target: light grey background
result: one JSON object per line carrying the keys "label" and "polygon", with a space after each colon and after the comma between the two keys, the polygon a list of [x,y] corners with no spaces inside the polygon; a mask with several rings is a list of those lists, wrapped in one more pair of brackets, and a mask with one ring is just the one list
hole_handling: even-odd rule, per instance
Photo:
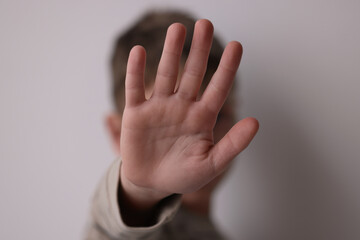
{"label": "light grey background", "polygon": [[360,155],[359,105],[360,101],[360,2],[356,0],[282,0],[196,1],[191,0],[173,1],[77,1],[44,0],[22,1],[0,0],[0,231],[0,239],[80,239],[86,221],[91,196],[99,179],[114,157],[104,129],[103,116],[110,110],[108,61],[114,37],[148,7],[179,7],[190,11],[198,17],[212,19],[217,33],[225,41],[240,40],[245,48],[239,76],[241,81],[239,92],[241,96],[239,110],[241,116],[255,116],[260,122],[261,128],[253,143],[240,157],[214,199],[214,219],[230,239],[360,239],[359,181]]}

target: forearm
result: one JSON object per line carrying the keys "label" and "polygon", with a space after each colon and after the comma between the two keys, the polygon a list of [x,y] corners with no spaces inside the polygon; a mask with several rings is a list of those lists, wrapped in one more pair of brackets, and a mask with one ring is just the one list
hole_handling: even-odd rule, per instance
{"label": "forearm", "polygon": [[120,182],[120,172],[121,160],[116,160],[110,167],[100,182],[96,190],[91,206],[91,218],[86,230],[84,239],[90,240],[91,239],[140,239],[144,236],[152,236],[148,239],[158,239],[157,237],[160,229],[165,223],[171,220],[177,211],[180,205],[180,196],[172,196],[166,199],[156,206],[157,208],[153,217],[153,224],[148,226],[140,227],[130,226],[123,220],[129,218],[126,206],[122,204],[122,200],[119,196]]}

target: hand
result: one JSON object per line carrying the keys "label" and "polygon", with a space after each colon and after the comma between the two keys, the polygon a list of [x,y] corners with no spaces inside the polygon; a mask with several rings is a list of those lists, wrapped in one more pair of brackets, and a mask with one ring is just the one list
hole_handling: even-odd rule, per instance
{"label": "hand", "polygon": [[211,46],[213,30],[212,24],[207,20],[200,20],[196,24],[190,53],[184,68],[178,89],[175,90],[181,53],[185,37],[185,27],[177,23],[170,26],[168,30],[152,96],[147,101],[145,97],[144,77],[146,52],[141,46],[135,46],[130,53],[128,63],[125,87],[126,103],[122,122],[120,150],[122,156],[121,181],[125,192],[135,201],[150,206],[165,197],[174,193],[187,193],[196,191],[223,172],[234,157],[246,148],[258,130],[258,122],[252,118],[245,119],[234,125],[231,130],[214,146],[213,131],[217,116],[229,92],[242,55],[242,48],[239,42],[230,42],[226,47],[217,70],[202,96],[198,100],[198,94],[206,69],[208,56]]}

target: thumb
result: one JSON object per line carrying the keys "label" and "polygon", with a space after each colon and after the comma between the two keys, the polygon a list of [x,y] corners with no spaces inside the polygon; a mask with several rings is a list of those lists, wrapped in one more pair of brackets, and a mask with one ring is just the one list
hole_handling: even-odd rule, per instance
{"label": "thumb", "polygon": [[232,127],[222,139],[212,148],[211,153],[211,159],[216,175],[220,174],[237,155],[245,149],[249,144],[258,131],[259,125],[258,121],[254,118],[248,118],[244,119],[240,121]]}

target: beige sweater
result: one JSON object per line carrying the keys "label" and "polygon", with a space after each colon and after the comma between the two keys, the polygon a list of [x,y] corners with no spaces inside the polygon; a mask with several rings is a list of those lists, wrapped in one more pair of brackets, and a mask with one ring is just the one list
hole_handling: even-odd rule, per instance
{"label": "beige sweater", "polygon": [[121,212],[121,206],[119,206],[118,196],[119,172],[121,159],[114,161],[101,181],[96,191],[92,202],[91,211],[91,217],[87,226],[84,239],[89,240],[97,240],[124,239],[128,240],[137,239],[151,240],[174,239],[174,240],[181,239],[204,239],[208,240],[223,239],[217,231],[212,223],[209,219],[194,214],[180,207],[181,203],[180,195],[174,195],[168,198],[161,208],[155,225],[148,227],[129,227],[122,221]]}

